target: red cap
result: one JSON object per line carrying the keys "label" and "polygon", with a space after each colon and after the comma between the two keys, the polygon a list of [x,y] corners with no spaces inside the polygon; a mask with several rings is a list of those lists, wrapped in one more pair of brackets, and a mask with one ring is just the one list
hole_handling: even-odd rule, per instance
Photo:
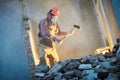
{"label": "red cap", "polygon": [[50,13],[56,16],[59,16],[59,9],[56,7],[54,7],[50,9]]}

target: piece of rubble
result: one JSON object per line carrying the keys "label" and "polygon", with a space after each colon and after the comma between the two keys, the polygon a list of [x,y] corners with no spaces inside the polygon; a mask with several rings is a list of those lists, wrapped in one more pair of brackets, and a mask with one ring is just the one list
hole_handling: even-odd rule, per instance
{"label": "piece of rubble", "polygon": [[44,76],[43,80],[53,80],[54,78],[54,74],[52,73],[50,74],[48,74]]}
{"label": "piece of rubble", "polygon": [[62,63],[63,62],[58,62],[46,73],[50,74],[56,72],[60,70],[64,67]]}
{"label": "piece of rubble", "polygon": [[91,69],[92,67],[92,65],[90,64],[80,64],[78,68],[78,69],[82,70],[87,69]]}
{"label": "piece of rubble", "polygon": [[73,60],[69,59],[67,61],[66,59],[63,63],[62,61],[63,66],[65,66],[71,62]]}
{"label": "piece of rubble", "polygon": [[111,58],[111,62],[115,63],[116,61],[117,63],[117,59],[118,58],[115,57]]}
{"label": "piece of rubble", "polygon": [[102,66],[100,65],[98,65],[94,68],[97,70]]}
{"label": "piece of rubble", "polygon": [[120,79],[116,78],[108,78],[105,80],[120,80]]}
{"label": "piece of rubble", "polygon": [[36,72],[35,75],[37,77],[44,77],[45,75],[45,73],[40,73]]}
{"label": "piece of rubble", "polygon": [[111,66],[109,70],[111,74],[112,73],[117,73],[117,67],[115,66]]}
{"label": "piece of rubble", "polygon": [[97,76],[98,78],[103,80],[108,77],[109,74],[108,70],[100,69],[98,72]]}
{"label": "piece of rubble", "polygon": [[113,55],[113,53],[109,52],[107,52],[103,55],[107,58],[111,58]]}
{"label": "piece of rubble", "polygon": [[83,76],[82,80],[95,80],[97,75],[98,74],[94,73],[92,74],[88,74],[90,75]]}
{"label": "piece of rubble", "polygon": [[62,76],[63,74],[62,73],[57,71],[58,72],[54,72],[54,76]]}
{"label": "piece of rubble", "polygon": [[61,80],[63,74],[59,72],[54,72],[54,77],[55,75],[54,80]]}
{"label": "piece of rubble", "polygon": [[94,70],[92,69],[90,70],[85,70],[82,72],[82,76],[87,75],[94,74]]}
{"label": "piece of rubble", "polygon": [[74,71],[73,69],[73,76],[76,77],[81,78],[82,76],[81,77],[82,72],[79,70],[75,69]]}
{"label": "piece of rubble", "polygon": [[116,73],[119,79],[120,79],[120,72],[118,72]]}
{"label": "piece of rubble", "polygon": [[61,76],[56,76],[55,75],[54,80],[61,80]]}
{"label": "piece of rubble", "polygon": [[111,66],[115,66],[117,62],[117,58],[116,57],[112,57],[110,63]]}
{"label": "piece of rubble", "polygon": [[88,57],[85,57],[81,59],[81,63],[86,64],[90,63],[90,61]]}
{"label": "piece of rubble", "polygon": [[72,70],[77,68],[79,64],[79,62],[75,61],[70,63],[66,66],[67,71],[68,70]]}
{"label": "piece of rubble", "polygon": [[120,64],[118,65],[117,63],[117,72],[120,72]]}
{"label": "piece of rubble", "polygon": [[39,64],[41,65],[37,65],[35,71],[38,72],[45,72],[45,73],[49,70],[49,66],[48,66],[44,64]]}
{"label": "piece of rubble", "polygon": [[62,78],[61,80],[68,80],[66,78]]}
{"label": "piece of rubble", "polygon": [[105,57],[103,55],[99,55],[98,58],[99,63],[100,62],[104,62],[105,61]]}
{"label": "piece of rubble", "polygon": [[110,62],[105,62],[107,61],[103,62],[102,61],[101,66],[107,69],[111,69],[109,68],[111,67]]}
{"label": "piece of rubble", "polygon": [[98,63],[99,62],[95,62],[93,63],[92,64],[93,69],[94,68],[97,67]]}
{"label": "piece of rubble", "polygon": [[74,72],[73,71],[69,71],[63,74],[63,76],[64,78],[68,79],[72,78],[72,76]]}
{"label": "piece of rubble", "polygon": [[119,80],[118,76],[117,75],[117,74],[110,73],[107,78],[107,80]]}
{"label": "piece of rubble", "polygon": [[71,80],[80,80],[76,77],[72,77],[74,78],[68,79]]}

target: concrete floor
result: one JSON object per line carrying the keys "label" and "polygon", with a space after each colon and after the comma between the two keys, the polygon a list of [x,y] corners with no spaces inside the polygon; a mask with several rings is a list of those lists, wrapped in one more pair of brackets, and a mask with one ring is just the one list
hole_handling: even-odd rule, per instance
{"label": "concrete floor", "polygon": [[46,18],[46,15],[50,8],[57,6],[60,10],[60,16],[58,20],[58,23],[61,29],[61,30],[65,31],[69,31],[72,27],[75,24],[80,25],[82,28],[82,30],[78,31],[72,36],[65,40],[63,44],[57,44],[56,46],[59,56],[60,59],[63,60],[70,58],[79,58],[85,56],[89,54],[93,54],[95,50],[96,49],[102,46],[101,42],[100,41],[99,30],[97,28],[98,26],[97,21],[95,17],[95,14],[93,6],[92,1],[88,0],[34,0],[30,0],[26,2],[27,6],[26,6],[28,11],[28,15],[30,18],[32,24],[31,31],[32,37],[34,42],[33,43],[34,48],[32,49],[35,51],[35,55],[37,54],[38,56],[38,51],[37,47],[38,43],[38,39],[37,35],[38,31],[38,24],[41,19]]}

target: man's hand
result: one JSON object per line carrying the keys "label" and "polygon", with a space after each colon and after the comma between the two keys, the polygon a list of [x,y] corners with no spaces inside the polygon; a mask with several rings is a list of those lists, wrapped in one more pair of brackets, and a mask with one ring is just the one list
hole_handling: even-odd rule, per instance
{"label": "man's hand", "polygon": [[55,41],[57,41],[59,44],[62,40],[60,38],[56,38]]}

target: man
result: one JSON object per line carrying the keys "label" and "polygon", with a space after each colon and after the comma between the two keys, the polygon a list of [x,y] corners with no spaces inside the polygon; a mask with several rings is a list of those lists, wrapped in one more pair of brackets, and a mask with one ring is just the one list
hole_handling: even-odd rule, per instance
{"label": "man", "polygon": [[52,10],[51,8],[47,14],[47,18],[40,21],[39,26],[39,36],[38,34],[39,38],[39,46],[40,60],[40,64],[47,64],[49,66],[53,66],[54,63],[58,61],[59,61],[58,55],[56,50],[55,47],[55,41],[59,42],[62,40],[57,37],[58,36],[64,36],[68,34],[65,32],[61,32],[59,27],[57,23],[57,21],[59,14],[59,9],[55,7],[52,8]]}

